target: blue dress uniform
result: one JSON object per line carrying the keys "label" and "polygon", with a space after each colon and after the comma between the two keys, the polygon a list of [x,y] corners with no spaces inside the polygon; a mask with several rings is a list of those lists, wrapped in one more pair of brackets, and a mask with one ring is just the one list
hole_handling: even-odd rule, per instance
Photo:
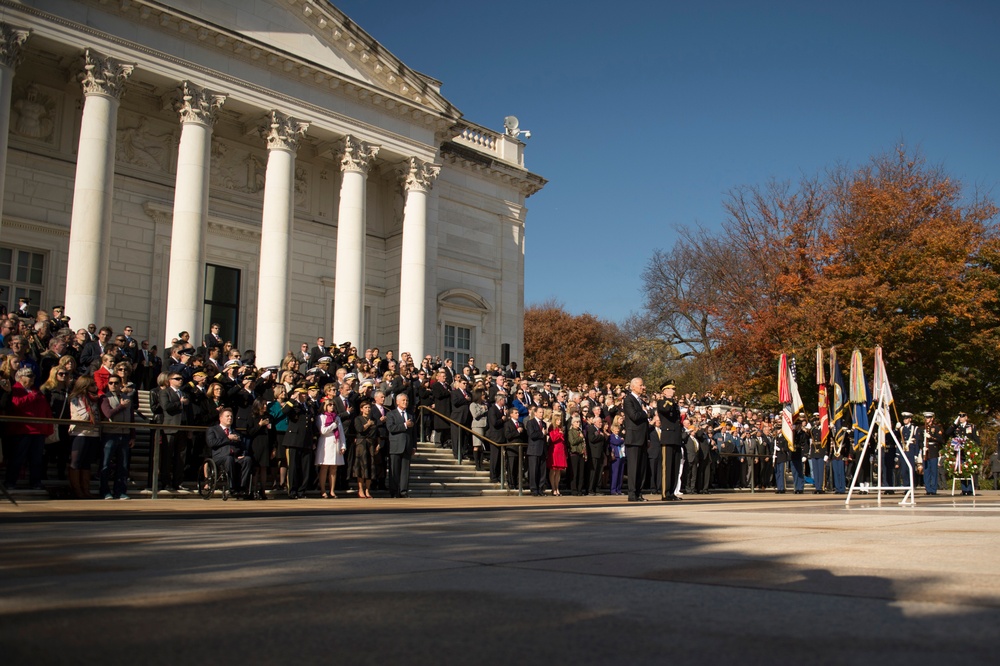
{"label": "blue dress uniform", "polygon": [[793,440],[794,448],[790,450],[789,455],[792,471],[795,495],[804,493],[804,486],[805,480],[803,468],[803,459],[808,455],[811,439],[809,433],[803,429],[805,421],[800,419],[796,423],[793,428]]}
{"label": "blue dress uniform", "polygon": [[825,475],[825,463],[828,458],[829,450],[828,445],[823,445],[821,429],[814,423],[811,433],[809,454],[810,464],[814,488],[814,494],[823,494],[823,486]]}
{"label": "blue dress uniform", "polygon": [[[901,445],[906,452],[906,456],[913,470],[914,482],[916,484],[916,461],[917,455],[923,442],[923,434],[920,427],[912,423],[912,413],[902,411],[903,424],[899,429]],[[909,485],[910,479],[910,470],[904,462],[900,461],[897,466],[900,485]]]}
{"label": "blue dress uniform", "polygon": [[786,439],[780,433],[773,438],[774,449],[772,457],[774,465],[775,490],[776,494],[785,494],[785,471],[789,456]]}
{"label": "blue dress uniform", "polygon": [[938,490],[938,465],[941,451],[944,444],[944,432],[942,427],[935,422],[933,412],[924,412],[925,424],[923,430],[924,435],[923,444],[924,474],[924,483],[926,494],[931,495],[936,495]]}

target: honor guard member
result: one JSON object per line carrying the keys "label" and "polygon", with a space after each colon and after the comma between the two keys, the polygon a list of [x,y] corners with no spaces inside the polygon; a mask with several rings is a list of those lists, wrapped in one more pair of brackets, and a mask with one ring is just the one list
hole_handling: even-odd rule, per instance
{"label": "honor guard member", "polygon": [[810,447],[808,455],[809,459],[814,488],[814,494],[824,494],[823,486],[825,479],[825,464],[829,459],[829,447],[822,442],[822,433],[818,423],[819,413],[813,413],[813,421],[809,423],[810,431]]}
{"label": "honor guard member", "polygon": [[791,455],[789,451],[787,441],[780,431],[773,436],[773,451],[771,458],[774,471],[775,485],[775,494],[785,494],[786,490],[785,485],[786,467]]}
{"label": "honor guard member", "polygon": [[[945,438],[946,442],[954,437],[962,436],[978,444],[980,443],[980,438],[977,427],[968,421],[968,415],[964,412],[960,412],[955,422],[948,430]],[[962,495],[973,495],[973,491],[971,482],[966,480],[961,480]]]}
{"label": "honor guard member", "polygon": [[921,452],[921,446],[923,439],[923,434],[921,428],[913,423],[913,414],[905,411],[901,413],[902,423],[897,425],[901,445],[906,453],[906,457],[910,464],[909,469],[903,461],[898,461],[896,465],[897,469],[897,476],[901,482],[899,485],[909,485],[911,480],[910,475],[910,467],[913,471],[913,484],[917,482],[916,478],[918,467],[918,457]]}
{"label": "honor guard member", "polygon": [[807,419],[804,414],[800,414],[797,418],[793,427],[793,450],[790,446],[790,461],[792,469],[794,486],[794,494],[804,494],[804,474],[803,465],[807,459],[807,455],[811,442]]}
{"label": "honor guard member", "polygon": [[662,501],[676,501],[680,499],[675,493],[678,479],[680,474],[684,432],[679,405],[676,399],[676,388],[673,380],[668,380],[661,388],[662,397],[657,404],[657,413],[660,419],[662,454],[661,462],[663,466]]}
{"label": "honor guard member", "polygon": [[922,454],[924,462],[924,487],[927,495],[937,495],[939,472],[938,465],[941,452],[944,442],[944,429],[937,423],[934,412],[923,412],[925,421],[923,429],[923,445]]}

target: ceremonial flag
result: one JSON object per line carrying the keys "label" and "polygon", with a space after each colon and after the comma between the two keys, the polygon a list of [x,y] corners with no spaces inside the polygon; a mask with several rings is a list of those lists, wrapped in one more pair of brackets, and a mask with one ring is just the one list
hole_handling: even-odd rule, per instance
{"label": "ceremonial flag", "polygon": [[873,399],[879,399],[884,394],[886,408],[894,402],[894,400],[884,364],[882,349],[880,346],[875,348],[874,377],[874,392]]}
{"label": "ceremonial flag", "polygon": [[848,402],[848,388],[837,359],[835,350],[831,348],[831,401],[833,425],[833,442],[836,447],[842,446],[847,428],[846,421],[846,406]]}
{"label": "ceremonial flag", "polygon": [[779,402],[783,404],[781,415],[781,432],[791,450],[794,446],[793,439],[792,425],[793,415],[791,409],[791,403],[792,399],[790,387],[791,377],[786,354],[781,354],[779,362],[778,379],[778,396]]}
{"label": "ceremonial flag", "polygon": [[825,447],[829,444],[830,428],[828,406],[828,395],[827,391],[823,365],[823,352],[821,347],[817,346],[816,355],[816,379],[818,387],[818,410],[820,422],[821,441],[821,445]]}
{"label": "ceremonial flag", "polygon": [[867,384],[865,380],[861,354],[859,350],[855,349],[852,354],[850,384],[850,401],[852,405],[852,416],[854,423],[854,445],[855,451],[859,448],[862,441],[869,431],[868,409],[871,399]]}

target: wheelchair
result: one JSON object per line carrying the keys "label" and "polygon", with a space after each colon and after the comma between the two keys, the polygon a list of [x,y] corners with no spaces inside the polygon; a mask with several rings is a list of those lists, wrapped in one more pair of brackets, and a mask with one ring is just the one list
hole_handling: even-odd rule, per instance
{"label": "wheelchair", "polygon": [[231,483],[225,470],[220,468],[212,458],[210,457],[204,459],[203,463],[200,467],[198,483],[198,491],[202,498],[206,500],[210,499],[214,494],[217,489],[221,491],[221,496],[224,502],[229,499]]}

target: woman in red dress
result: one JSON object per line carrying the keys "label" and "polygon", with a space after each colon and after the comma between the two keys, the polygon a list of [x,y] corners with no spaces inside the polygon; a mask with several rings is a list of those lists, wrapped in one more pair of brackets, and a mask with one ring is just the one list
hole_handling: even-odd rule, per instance
{"label": "woman in red dress", "polygon": [[567,466],[567,452],[563,428],[564,413],[557,410],[552,412],[552,416],[548,434],[549,444],[548,453],[549,481],[553,496],[561,496],[559,488],[562,475]]}

